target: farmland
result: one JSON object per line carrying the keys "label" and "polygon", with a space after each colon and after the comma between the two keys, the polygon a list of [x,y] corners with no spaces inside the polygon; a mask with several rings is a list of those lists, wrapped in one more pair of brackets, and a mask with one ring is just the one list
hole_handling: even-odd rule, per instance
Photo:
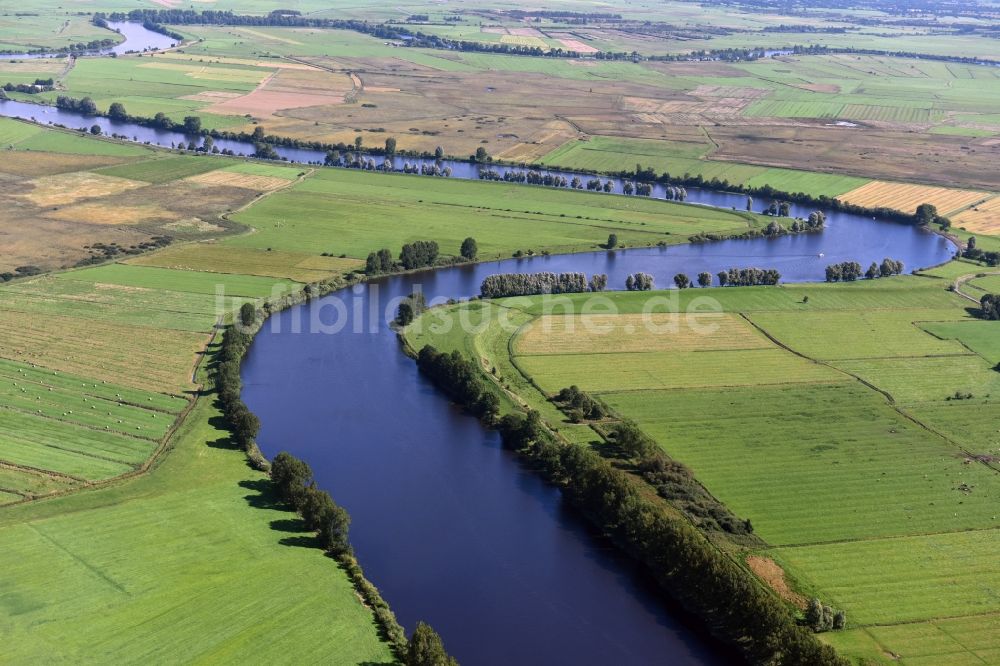
{"label": "farmland", "polygon": [[[433,328],[414,327],[410,345],[432,344],[476,356],[500,372],[498,381],[539,412],[567,441],[584,444],[596,438],[586,425],[571,425],[546,398],[572,383],[602,399],[619,417],[633,420],[671,456],[689,466],[701,482],[737,515],[749,518],[766,545],[752,550],[781,565],[795,590],[847,610],[852,630],[828,638],[848,655],[874,657],[886,650],[904,656],[904,663],[918,663],[929,652],[956,660],[967,654],[989,655],[991,640],[973,647],[941,637],[934,645],[907,642],[907,635],[939,635],[941,623],[969,627],[985,614],[997,615],[995,565],[989,546],[996,530],[997,469],[978,455],[998,450],[995,428],[978,421],[1000,409],[995,323],[971,319],[960,299],[942,290],[948,280],[909,277],[850,285],[808,285],[808,302],[800,298],[807,285],[729,290],[692,290],[644,315],[648,294],[608,293],[605,306],[617,314],[571,314],[587,300],[582,295],[563,298],[555,315],[538,298],[509,301],[525,315],[500,328],[495,307],[487,317],[492,333],[434,335]],[[716,298],[721,314],[682,315],[691,298],[707,295]],[[732,545],[732,556],[743,558],[747,547]],[[953,395],[969,393],[970,399],[953,401]]]}
{"label": "farmland", "polygon": [[[214,244],[168,246],[166,257],[143,256],[147,265],[115,263],[13,281],[0,290],[0,504],[8,505],[0,519],[0,540],[13,583],[6,589],[1,632],[15,638],[0,648],[3,661],[24,662],[57,658],[88,661],[120,660],[277,659],[297,644],[301,658],[320,661],[382,663],[392,656],[346,576],[316,549],[287,547],[297,524],[272,496],[262,474],[249,470],[231,445],[212,400],[195,398],[207,381],[206,364],[199,362],[217,322],[242,304],[300,289],[299,280],[327,278],[358,263],[318,256],[285,254],[256,261],[257,251],[228,257],[228,267],[213,260]],[[122,196],[141,192],[146,203],[157,186],[181,196],[191,192],[186,179],[217,171],[239,178],[269,178],[289,185],[299,171],[206,158],[178,157],[132,147],[113,159],[32,152],[33,160],[18,160],[19,150],[10,151],[4,169],[33,167],[33,176],[129,166],[124,173],[81,172],[88,183],[130,183]],[[250,203],[258,193],[239,184],[217,187],[203,214],[210,221],[228,208]],[[53,149],[65,138],[94,146],[99,155],[107,143],[6,121],[8,137],[54,136]],[[62,187],[59,191],[114,210],[114,194]],[[53,242],[48,230],[35,228],[31,240],[41,246]],[[33,246],[24,248],[27,258],[42,265],[44,257]]]}

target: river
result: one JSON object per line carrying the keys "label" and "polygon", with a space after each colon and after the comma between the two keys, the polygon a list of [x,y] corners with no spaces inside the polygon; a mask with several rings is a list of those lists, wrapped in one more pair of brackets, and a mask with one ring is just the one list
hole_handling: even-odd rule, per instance
{"label": "river", "polygon": [[[176,40],[167,36],[147,29],[141,23],[131,22],[109,22],[108,26],[111,31],[117,32],[123,36],[124,40],[116,45],[106,49],[76,53],[80,57],[99,57],[124,55],[130,53],[167,49],[176,46]],[[68,57],[67,53],[23,53],[21,54],[8,54],[0,56],[1,60],[17,60],[41,58],[55,58]]]}
{"label": "river", "polygon": [[[261,419],[260,445],[269,458],[284,449],[309,462],[318,480],[353,516],[351,540],[369,578],[380,588],[408,631],[420,620],[430,621],[462,664],[724,664],[735,660],[662,599],[649,579],[565,505],[558,494],[501,448],[497,435],[455,408],[418,373],[385,322],[394,314],[388,303],[420,286],[428,298],[473,296],[484,276],[495,272],[576,271],[608,273],[611,287],[620,288],[626,274],[640,270],[653,274],[660,285],[670,284],[672,275],[744,266],[778,267],[787,281],[820,280],[826,263],[851,259],[865,263],[892,255],[911,267],[937,264],[950,258],[954,247],[944,238],[904,225],[874,222],[831,212],[826,232],[767,240],[737,241],[500,261],[385,278],[277,314],[257,337],[243,367],[244,401]],[[312,317],[331,325],[340,316],[350,323],[337,335],[295,331],[297,320],[306,332]],[[339,315],[334,304],[346,304]]]}

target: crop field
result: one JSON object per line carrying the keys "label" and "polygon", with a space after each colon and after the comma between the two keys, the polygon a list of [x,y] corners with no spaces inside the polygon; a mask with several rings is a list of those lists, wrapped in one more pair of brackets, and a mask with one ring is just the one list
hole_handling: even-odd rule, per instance
{"label": "crop field", "polygon": [[545,391],[552,393],[575,383],[583,390],[596,392],[622,390],[715,387],[734,387],[752,385],[829,382],[841,380],[841,375],[832,369],[799,358],[780,349],[765,348],[752,350],[726,351],[615,353],[536,355],[518,357],[518,363]]}
{"label": "crop field", "polygon": [[993,235],[1000,235],[1000,197],[994,197],[983,203],[978,203],[968,208],[955,216],[953,223],[965,230],[974,233],[979,233]]}
{"label": "crop field", "polygon": [[533,355],[605,353],[629,353],[648,351],[742,350],[770,347],[768,340],[740,317],[727,313],[677,314],[660,313],[647,316],[639,315],[588,315],[570,316],[548,315],[536,318],[517,335],[514,341],[514,351],[518,356]]}
{"label": "crop field", "polygon": [[[72,373],[102,381],[117,381],[135,388],[174,394],[190,388],[190,373],[196,354],[205,344],[205,334],[115,324],[59,315],[37,315],[7,310],[0,312],[0,357],[23,363],[40,365],[58,371]],[[144,369],[141,375],[131,371],[138,363]],[[149,336],[155,336],[157,346],[151,349]]]}
{"label": "crop field", "polygon": [[165,235],[185,240],[223,235],[234,226],[218,216],[246,205],[261,193],[244,183],[208,184],[187,181],[191,175],[221,167],[252,178],[259,175],[271,178],[288,177],[282,184],[294,179],[297,170],[269,165],[241,167],[232,160],[199,156],[171,156],[142,147],[104,141],[0,118],[0,133],[13,149],[7,151],[0,169],[5,175],[0,190],[9,204],[0,215],[0,229],[5,239],[5,251],[0,263],[0,271],[28,265],[48,269],[69,267],[92,256],[93,246],[117,244],[124,248],[148,241],[154,236]]}
{"label": "crop field", "polygon": [[750,220],[735,213],[635,198],[485,182],[465,182],[400,175],[373,175],[351,170],[322,170],[297,185],[276,193],[233,218],[256,229],[256,233],[227,239],[226,246],[318,254],[324,252],[363,259],[374,248],[387,247],[395,252],[402,243],[420,239],[437,240],[444,255],[457,255],[462,239],[471,235],[478,241],[480,257],[508,257],[513,251],[545,247],[562,252],[596,249],[612,233],[618,234],[620,242],[631,246],[683,242],[690,234],[700,230],[715,231],[746,229]]}
{"label": "crop field", "polygon": [[976,191],[954,190],[949,189],[880,181],[874,181],[837,197],[852,204],[868,207],[888,207],[908,213],[913,213],[920,204],[929,203],[935,206],[941,215],[948,215],[990,197],[988,193]]}
{"label": "crop field", "polygon": [[295,286],[290,282],[249,275],[234,275],[194,271],[175,271],[156,267],[121,264],[109,264],[100,267],[90,268],[59,274],[56,279],[64,279],[145,289],[159,289],[194,294],[236,296],[260,298],[281,294]]}
{"label": "crop field", "polygon": [[220,302],[214,295],[137,287],[75,279],[70,276],[80,275],[79,271],[65,276],[46,276],[30,280],[16,282],[0,290],[0,308],[25,313],[67,315],[131,325],[149,326],[188,331],[207,331],[216,320],[220,310],[237,309],[247,298],[231,296]]}
{"label": "crop field", "polygon": [[976,400],[1000,399],[1000,373],[995,372],[979,355],[964,355],[964,356],[896,358],[836,361],[836,366],[875,384],[889,393],[900,403],[940,402],[945,400],[957,393],[971,393]]}
{"label": "crop field", "polygon": [[318,281],[339,273],[349,272],[363,265],[359,259],[320,256],[305,253],[274,250],[270,251],[212,243],[197,243],[176,246],[129,260],[127,264],[141,266],[153,266],[161,268],[263,276],[288,279],[300,282],[311,282]]}

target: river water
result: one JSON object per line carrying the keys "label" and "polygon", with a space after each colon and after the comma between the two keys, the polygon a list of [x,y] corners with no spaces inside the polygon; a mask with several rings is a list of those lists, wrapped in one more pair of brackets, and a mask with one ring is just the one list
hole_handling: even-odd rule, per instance
{"label": "river water", "polygon": [[[167,49],[176,45],[176,40],[167,36],[147,29],[141,23],[129,22],[114,22],[108,21],[109,30],[118,32],[124,37],[123,41],[111,48],[76,54],[82,57],[98,56],[123,55],[130,53]],[[58,58],[67,57],[67,54],[55,53],[25,53],[21,54],[9,54],[0,56],[3,60],[17,60],[41,58]]]}
{"label": "river water", "polygon": [[[260,446],[269,458],[284,449],[310,463],[318,481],[353,517],[351,540],[368,577],[379,587],[408,631],[420,620],[430,622],[444,638],[447,648],[466,666],[521,664],[726,664],[736,659],[660,595],[647,575],[598,534],[549,487],[501,448],[497,435],[454,407],[419,374],[414,363],[404,355],[387,322],[394,314],[393,300],[407,296],[417,285],[429,299],[476,296],[483,277],[496,272],[577,271],[608,274],[610,288],[621,288],[627,273],[650,272],[661,287],[670,285],[674,274],[753,266],[779,269],[785,282],[822,280],[825,265],[851,259],[865,265],[889,256],[904,261],[908,271],[949,260],[955,247],[943,238],[913,227],[829,211],[824,232],[764,239],[509,260],[391,277],[361,285],[275,315],[257,337],[243,367],[244,401],[261,418]],[[0,102],[0,114],[77,128],[98,124],[104,132],[168,147],[200,138],[13,101]],[[688,188],[690,202],[743,210],[746,196]],[[318,151],[278,148],[279,154],[294,162],[321,163],[325,155]],[[478,178],[478,167],[464,162],[444,161],[456,178]],[[217,141],[215,145],[248,155],[254,149],[247,143]],[[322,334],[312,322],[347,324],[338,334]],[[792,215],[805,218],[812,209],[793,206]],[[396,158],[395,165],[420,164],[425,160]],[[665,188],[656,185],[652,196],[663,198]],[[139,43],[127,32],[129,48]],[[757,199],[758,211],[771,202]]]}

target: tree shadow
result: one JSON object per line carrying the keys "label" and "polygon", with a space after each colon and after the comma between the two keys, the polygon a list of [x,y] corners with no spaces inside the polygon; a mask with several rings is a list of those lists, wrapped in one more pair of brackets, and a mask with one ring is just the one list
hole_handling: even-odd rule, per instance
{"label": "tree shadow", "polygon": [[282,532],[293,533],[304,533],[308,531],[305,526],[304,521],[296,518],[291,518],[287,519],[280,519],[271,521],[270,526],[273,530]]}
{"label": "tree shadow", "polygon": [[244,497],[248,504],[255,508],[278,510],[287,510],[287,508],[277,495],[268,479],[255,479],[253,480],[243,480],[238,483],[239,486],[256,492],[256,494],[247,495]]}
{"label": "tree shadow", "polygon": [[206,442],[206,445],[211,448],[234,451],[239,449],[235,442],[229,437],[218,438],[218,439]]}
{"label": "tree shadow", "polygon": [[285,546],[294,547],[299,547],[317,549],[321,547],[317,536],[310,534],[308,535],[294,536],[284,537],[280,539],[278,543]]}

